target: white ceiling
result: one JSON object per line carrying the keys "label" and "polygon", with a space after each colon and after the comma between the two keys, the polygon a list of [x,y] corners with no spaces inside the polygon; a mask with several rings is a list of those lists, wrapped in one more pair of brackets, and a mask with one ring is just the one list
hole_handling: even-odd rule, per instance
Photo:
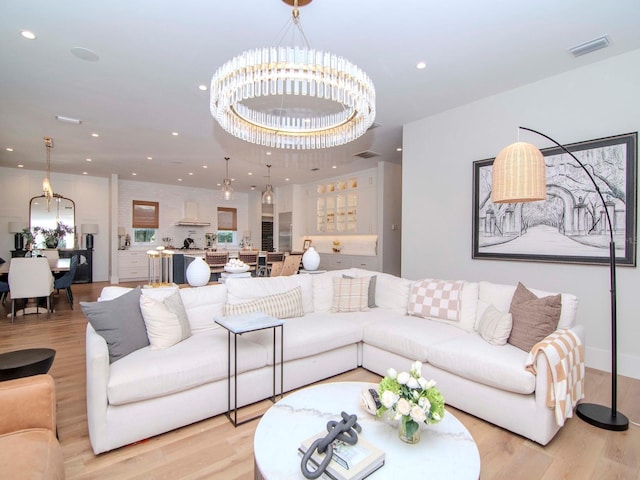
{"label": "white ceiling", "polygon": [[[244,50],[278,43],[280,30],[290,18],[291,8],[280,0],[104,0],[1,0],[0,5],[0,166],[42,170],[45,165],[44,136],[53,136],[52,171],[103,176],[115,173],[126,179],[212,188],[224,178],[224,156],[231,156],[230,169],[236,191],[247,191],[251,185],[265,186],[266,164],[272,164],[272,183],[279,187],[289,181],[298,184],[373,166],[379,160],[401,163],[402,124],[602,59],[640,48],[640,0],[540,0],[534,1],[478,0],[316,0],[301,9],[301,23],[311,46],[344,56],[367,72],[377,87],[377,127],[351,144],[334,149],[310,151],[272,150],[242,142],[223,131],[209,114],[209,93],[198,90],[199,84],[209,85],[213,72],[226,61]],[[576,59],[566,49],[607,33],[612,46]],[[99,61],[82,60],[70,52],[75,47],[90,49],[98,55]],[[56,114],[83,120],[80,126],[55,121]],[[367,160],[352,156],[367,149],[381,155]],[[38,39],[29,41],[19,35],[24,28],[33,31]],[[418,60],[428,63],[424,71],[414,68]]]}

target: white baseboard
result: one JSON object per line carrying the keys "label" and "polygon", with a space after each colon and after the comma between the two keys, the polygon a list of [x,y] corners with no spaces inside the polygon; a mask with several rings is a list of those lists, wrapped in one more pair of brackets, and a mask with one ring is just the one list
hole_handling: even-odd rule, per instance
{"label": "white baseboard", "polygon": [[[587,367],[609,372],[611,371],[611,358],[610,351],[591,347],[585,347],[585,362]],[[640,379],[640,357],[631,355],[618,353],[617,364],[617,368],[618,374],[636,379]]]}

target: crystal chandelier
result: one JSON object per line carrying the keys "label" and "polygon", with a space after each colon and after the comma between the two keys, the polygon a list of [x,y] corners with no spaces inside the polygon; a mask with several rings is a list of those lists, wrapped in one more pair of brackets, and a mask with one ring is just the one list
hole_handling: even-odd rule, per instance
{"label": "crystal chandelier", "polygon": [[45,197],[47,205],[47,211],[51,210],[50,209],[50,204],[54,194],[51,184],[50,179],[50,160],[51,150],[53,147],[53,141],[51,137],[44,137],[44,141],[46,150],[46,175],[43,181],[43,194]]}
{"label": "crystal chandelier", "polygon": [[262,196],[262,202],[263,204],[272,205],[274,202],[274,191],[273,193],[270,177],[270,171],[271,165],[267,165],[268,169],[268,182],[266,186],[266,189]]}
{"label": "crystal chandelier", "polygon": [[244,52],[225,63],[213,75],[211,83],[210,109],[213,116],[224,130],[245,141],[274,148],[305,149],[328,148],[348,143],[363,135],[375,120],[375,91],[373,83],[364,71],[344,58],[331,53],[310,48],[300,24],[298,0],[284,0],[293,5],[292,16],[288,23],[289,28],[299,32],[306,46],[283,46],[258,48]]}
{"label": "crystal chandelier", "polygon": [[226,175],[222,187],[221,192],[223,200],[231,200],[233,197],[233,189],[231,186],[231,180],[229,176],[229,171],[228,167],[229,157],[225,157],[226,165]]}

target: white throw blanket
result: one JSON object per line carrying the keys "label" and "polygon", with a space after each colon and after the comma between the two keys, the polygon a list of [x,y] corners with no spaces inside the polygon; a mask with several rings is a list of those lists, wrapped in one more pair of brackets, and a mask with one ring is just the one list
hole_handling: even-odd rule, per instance
{"label": "white throw blanket", "polygon": [[584,397],[584,380],[585,372],[583,347],[579,338],[568,329],[556,331],[541,341],[534,345],[530,352],[525,365],[526,369],[536,374],[536,358],[538,354],[544,354],[548,362],[547,406],[554,408],[556,421],[559,426],[563,426],[566,419],[573,416],[573,409],[579,400]]}

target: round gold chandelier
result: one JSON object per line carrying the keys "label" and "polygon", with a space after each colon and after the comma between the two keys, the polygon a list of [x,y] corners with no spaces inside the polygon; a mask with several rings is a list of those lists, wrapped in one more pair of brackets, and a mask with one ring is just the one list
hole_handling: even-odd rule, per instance
{"label": "round gold chandelier", "polygon": [[246,51],[230,60],[219,68],[212,77],[210,103],[211,113],[224,130],[245,141],[273,148],[306,149],[328,148],[348,143],[363,135],[375,120],[375,89],[373,83],[364,71],[344,58],[331,53],[309,48],[299,20],[298,0],[293,0],[292,26],[299,31],[306,45],[289,47],[283,46],[260,48]]}

